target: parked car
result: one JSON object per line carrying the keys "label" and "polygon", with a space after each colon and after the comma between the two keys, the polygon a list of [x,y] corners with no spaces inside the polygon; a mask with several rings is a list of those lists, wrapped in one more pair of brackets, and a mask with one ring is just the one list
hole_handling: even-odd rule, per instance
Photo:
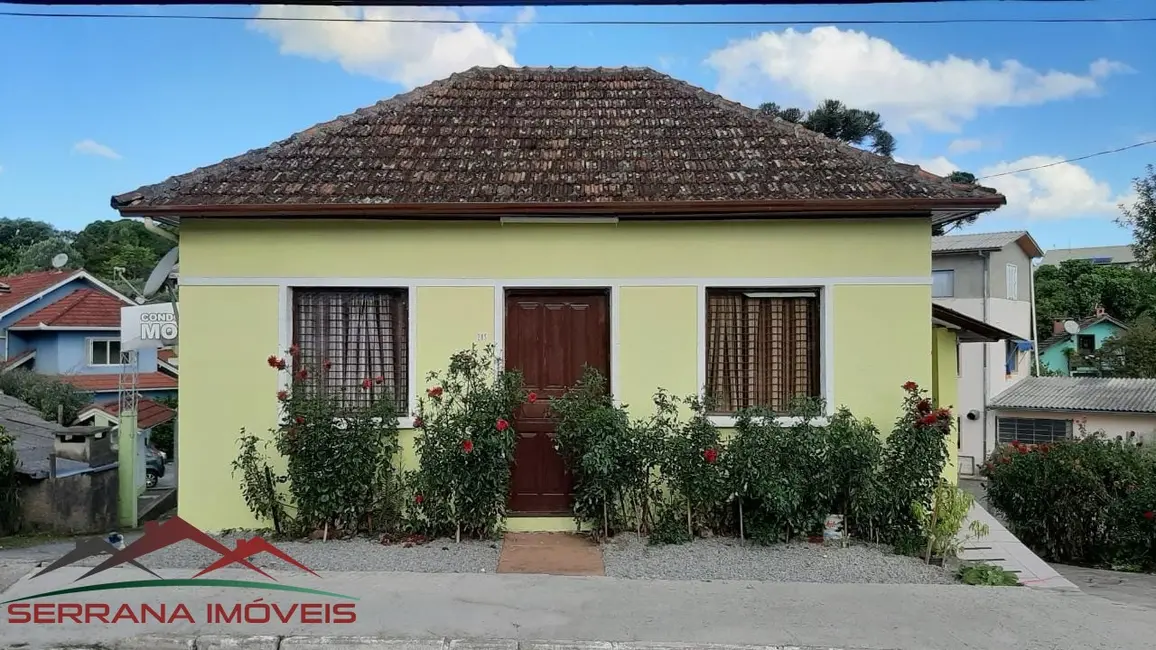
{"label": "parked car", "polygon": [[163,453],[152,447],[146,447],[146,488],[152,488],[156,486],[160,478],[164,476],[165,472],[165,458]]}

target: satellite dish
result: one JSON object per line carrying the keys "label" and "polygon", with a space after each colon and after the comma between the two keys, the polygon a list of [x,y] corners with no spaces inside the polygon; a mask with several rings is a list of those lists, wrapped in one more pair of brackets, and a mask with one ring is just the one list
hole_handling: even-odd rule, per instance
{"label": "satellite dish", "polygon": [[1066,320],[1063,325],[1064,329],[1067,334],[1074,335],[1079,332],[1079,326],[1077,322],[1073,320]]}
{"label": "satellite dish", "polygon": [[67,263],[69,258],[67,254],[63,253],[59,253],[52,258],[51,263],[52,267],[56,269],[60,269],[64,267]]}
{"label": "satellite dish", "polygon": [[177,263],[179,256],[179,247],[173,247],[161,258],[154,269],[151,273],[143,289],[143,295],[146,299],[156,294],[169,279],[172,272]]}

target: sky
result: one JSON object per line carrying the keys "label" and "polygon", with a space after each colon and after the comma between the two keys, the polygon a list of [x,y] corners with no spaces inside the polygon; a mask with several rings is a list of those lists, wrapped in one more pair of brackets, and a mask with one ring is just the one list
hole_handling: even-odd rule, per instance
{"label": "sky", "polygon": [[[260,6],[238,7],[34,7],[0,4],[0,11],[36,11],[224,15],[245,18],[233,21],[0,17],[0,216],[34,218],[74,231],[95,220],[116,218],[108,197],[269,144],[311,126],[474,65],[649,66],[750,106],[769,101],[808,109],[827,97],[879,113],[899,143],[894,157],[943,175],[959,169],[984,177],[1156,140],[1156,22],[1104,24],[829,24],[841,20],[1156,17],[1152,0],[1092,0],[1085,2],[1003,2],[963,0],[919,6],[657,7],[362,8]],[[964,231],[1028,230],[1044,248],[1128,244],[1131,234],[1114,223],[1119,204],[1133,201],[1132,179],[1156,162],[1156,144],[980,181],[1003,192],[1010,203]],[[321,16],[439,18],[498,22],[443,25],[252,21],[255,16]],[[574,20],[789,21],[789,26],[603,26],[542,24]]]}

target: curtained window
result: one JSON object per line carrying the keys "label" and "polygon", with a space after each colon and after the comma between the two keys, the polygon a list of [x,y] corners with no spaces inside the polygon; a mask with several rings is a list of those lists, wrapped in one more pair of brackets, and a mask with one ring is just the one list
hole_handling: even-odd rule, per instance
{"label": "curtained window", "polygon": [[820,359],[819,290],[801,291],[734,289],[707,289],[706,350],[706,390],[716,401],[715,410],[720,413],[732,413],[741,408],[760,406],[783,412],[793,399],[804,397],[820,398]]}
{"label": "curtained window", "polygon": [[[406,289],[293,289],[293,341],[301,349],[294,363],[319,370],[325,361],[331,363],[328,371],[319,373],[318,382],[309,384],[340,396],[343,405],[362,408],[379,399],[393,399],[400,417],[408,413],[408,295]],[[381,378],[381,383],[374,382],[370,390],[364,390],[361,385],[366,378],[373,380]]]}

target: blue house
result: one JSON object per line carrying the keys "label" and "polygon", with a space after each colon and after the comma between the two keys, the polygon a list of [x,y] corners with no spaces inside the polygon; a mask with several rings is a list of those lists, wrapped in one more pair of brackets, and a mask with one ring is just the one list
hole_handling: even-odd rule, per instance
{"label": "blue house", "polygon": [[[92,394],[96,404],[116,401],[122,367],[120,360],[120,308],[135,303],[85,271],[52,270],[0,278],[0,374],[22,367],[40,374],[54,376]],[[164,351],[142,350],[138,355],[138,388],[142,397],[154,399],[176,397],[178,385],[176,359]]]}
{"label": "blue house", "polygon": [[1094,357],[1105,341],[1128,328],[1125,324],[1107,314],[1100,308],[1095,315],[1076,322],[1076,333],[1069,334],[1065,328],[1065,320],[1054,320],[1053,334],[1040,343],[1040,362],[1050,370],[1069,376],[1088,376],[1096,374],[1088,360],[1089,357]]}

